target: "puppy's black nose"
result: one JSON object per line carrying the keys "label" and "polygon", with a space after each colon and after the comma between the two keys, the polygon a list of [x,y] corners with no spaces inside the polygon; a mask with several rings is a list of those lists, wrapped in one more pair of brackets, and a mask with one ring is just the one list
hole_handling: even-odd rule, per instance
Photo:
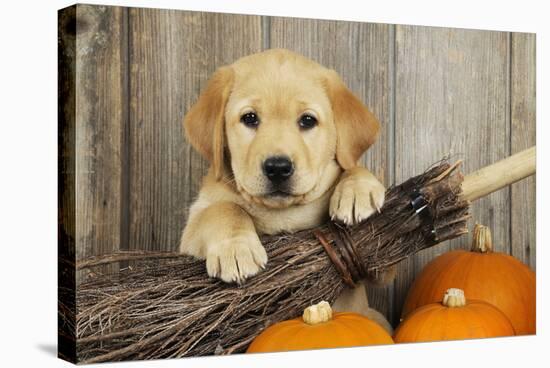
{"label": "puppy's black nose", "polygon": [[264,173],[271,182],[275,184],[278,184],[286,180],[293,174],[294,170],[293,164],[289,158],[285,156],[275,156],[269,158],[265,160],[262,167]]}

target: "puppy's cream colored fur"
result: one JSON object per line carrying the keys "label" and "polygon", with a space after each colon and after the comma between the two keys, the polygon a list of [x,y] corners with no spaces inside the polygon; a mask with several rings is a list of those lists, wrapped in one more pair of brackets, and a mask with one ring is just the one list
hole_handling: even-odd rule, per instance
{"label": "puppy's cream colored fur", "polygon": [[[228,282],[240,282],[260,271],[268,261],[266,253],[259,239],[259,235],[293,232],[318,226],[330,216],[347,224],[363,221],[383,205],[385,188],[367,169],[357,166],[357,160],[375,140],[379,130],[379,123],[371,113],[344,84],[337,73],[291,51],[278,49],[248,56],[216,71],[195,104],[186,115],[184,123],[187,138],[194,147],[212,163],[204,180],[198,197],[190,209],[188,220],[181,239],[180,251],[205,260],[208,274]],[[285,195],[272,195],[269,181],[262,170],[262,164],[267,158],[282,155],[292,160],[294,170]],[[362,287],[348,291],[335,303],[337,309],[352,310],[369,315],[389,326],[381,316],[368,308],[365,291]],[[309,129],[302,129],[297,122],[305,113],[316,118],[317,125]],[[241,123],[241,116],[253,112],[260,120],[255,128]]]}

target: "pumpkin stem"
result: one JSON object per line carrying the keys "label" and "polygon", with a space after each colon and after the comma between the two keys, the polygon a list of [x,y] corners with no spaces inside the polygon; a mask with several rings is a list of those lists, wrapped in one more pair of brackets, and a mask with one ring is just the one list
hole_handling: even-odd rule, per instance
{"label": "pumpkin stem", "polygon": [[443,300],[442,304],[447,307],[462,307],[466,305],[466,299],[463,290],[456,288],[451,288],[446,291],[446,292],[443,298]]}
{"label": "pumpkin stem", "polygon": [[326,322],[332,319],[332,310],[329,303],[325,301],[322,301],[317,304],[308,307],[304,310],[303,315],[303,320],[306,324],[313,325],[321,323]]}
{"label": "pumpkin stem", "polygon": [[492,252],[493,248],[491,232],[487,226],[476,224],[474,228],[472,242],[471,251],[483,253],[488,253]]}

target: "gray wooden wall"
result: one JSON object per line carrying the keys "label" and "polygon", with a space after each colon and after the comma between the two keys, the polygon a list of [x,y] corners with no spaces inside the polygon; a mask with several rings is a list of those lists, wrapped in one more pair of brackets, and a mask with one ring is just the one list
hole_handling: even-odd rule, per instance
{"label": "gray wooden wall", "polygon": [[[530,34],[412,26],[131,8],[78,5],[76,13],[76,160],[77,204],[76,241],[78,258],[127,249],[175,250],[185,221],[187,209],[196,195],[208,165],[184,140],[181,122],[183,117],[215,69],[248,54],[275,47],[294,50],[338,71],[351,89],[368,105],[382,123],[382,133],[377,143],[364,156],[363,161],[388,187],[418,173],[447,154],[465,159],[464,170],[469,172],[535,144],[535,34]],[[473,220],[489,225],[492,229],[497,250],[510,253],[535,269],[535,181],[531,178],[480,200],[473,205]],[[470,240],[467,236],[422,252],[400,264],[397,278],[391,286],[369,289],[371,304],[395,323],[408,288],[414,277],[431,258],[450,249],[467,247]]]}

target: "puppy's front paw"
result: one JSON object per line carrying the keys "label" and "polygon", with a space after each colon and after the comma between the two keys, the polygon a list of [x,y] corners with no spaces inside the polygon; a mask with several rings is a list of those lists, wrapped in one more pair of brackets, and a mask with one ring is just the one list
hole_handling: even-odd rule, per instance
{"label": "puppy's front paw", "polygon": [[253,232],[249,233],[245,233],[225,239],[214,244],[209,244],[206,259],[207,272],[209,276],[219,278],[226,282],[235,282],[240,283],[249,277],[254,275],[264,268],[267,262],[267,254],[256,233]]}
{"label": "puppy's front paw", "polygon": [[353,225],[359,223],[367,218],[377,211],[383,206],[385,194],[385,188],[370,172],[363,173],[359,171],[344,177],[337,185],[331,198],[329,212],[331,219],[340,221],[347,225]]}

